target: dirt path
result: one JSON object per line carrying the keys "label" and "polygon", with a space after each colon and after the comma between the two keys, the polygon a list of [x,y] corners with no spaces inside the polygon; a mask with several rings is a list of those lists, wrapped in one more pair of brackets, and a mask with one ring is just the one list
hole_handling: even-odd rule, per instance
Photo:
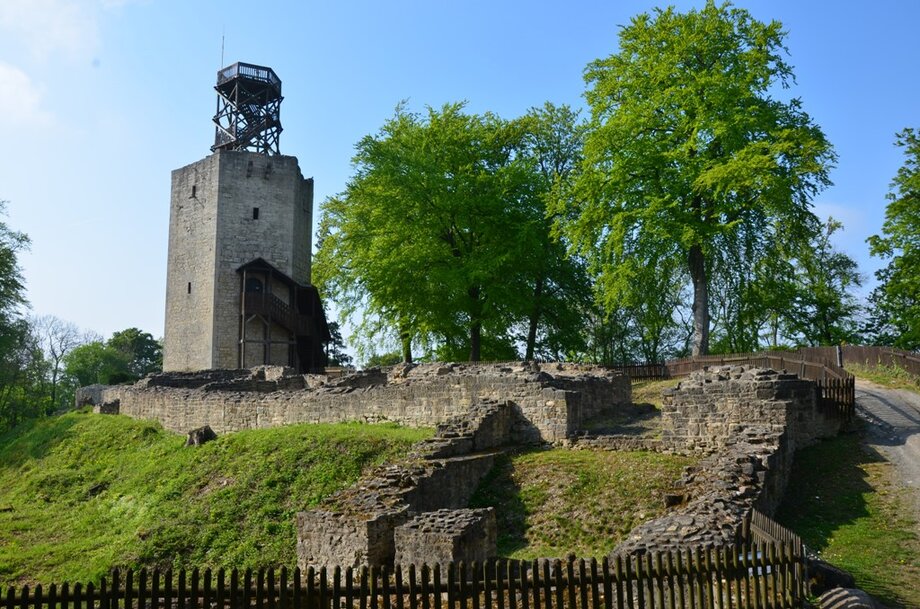
{"label": "dirt path", "polygon": [[896,469],[903,485],[909,489],[916,520],[920,523],[920,394],[905,390],[889,389],[858,378],[856,384],[857,414],[868,422],[868,440]]}

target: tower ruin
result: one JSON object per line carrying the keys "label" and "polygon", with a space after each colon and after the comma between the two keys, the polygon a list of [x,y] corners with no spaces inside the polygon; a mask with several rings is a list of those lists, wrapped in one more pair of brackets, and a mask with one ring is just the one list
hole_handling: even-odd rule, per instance
{"label": "tower ruin", "polygon": [[310,284],[313,179],[303,177],[296,157],[279,154],[281,81],[271,68],[236,62],[218,72],[216,89],[218,96],[213,154],[172,172],[163,367],[167,371],[186,371],[223,368],[243,368],[266,364],[290,366],[304,372],[325,366],[324,347],[330,336],[317,290]]}

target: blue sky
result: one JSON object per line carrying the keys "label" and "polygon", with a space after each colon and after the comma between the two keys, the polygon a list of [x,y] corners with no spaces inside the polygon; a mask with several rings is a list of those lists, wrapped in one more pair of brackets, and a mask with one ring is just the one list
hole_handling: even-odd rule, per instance
{"label": "blue sky", "polygon": [[[213,138],[214,84],[224,37],[224,64],[244,61],[273,67],[283,82],[281,151],[298,157],[303,173],[316,179],[316,204],[345,187],[355,142],[378,129],[402,99],[413,109],[467,99],[470,112],[491,111],[510,119],[545,101],[583,107],[583,70],[588,62],[616,51],[618,26],[660,4],[643,0],[546,2],[540,1],[249,2],[205,0],[0,0],[0,199],[9,201],[7,224],[30,235],[32,250],[21,257],[33,313],[57,316],[105,335],[134,325],[162,337],[170,171],[208,155]],[[831,176],[835,184],[815,200],[816,213],[844,221],[838,246],[856,259],[869,280],[880,261],[869,258],[864,238],[880,231],[888,186],[903,158],[893,144],[895,131],[920,124],[920,0],[837,1],[739,0],[756,18],[783,22],[797,82],[793,92],[835,145],[840,161]],[[701,6],[702,0],[674,2],[680,10]]]}

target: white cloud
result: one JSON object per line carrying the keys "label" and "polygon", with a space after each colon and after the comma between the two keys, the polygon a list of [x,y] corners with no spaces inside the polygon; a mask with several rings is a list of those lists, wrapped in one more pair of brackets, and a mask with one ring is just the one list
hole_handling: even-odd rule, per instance
{"label": "white cloud", "polygon": [[1,0],[0,5],[0,31],[26,48],[36,59],[45,60],[50,56],[59,53],[71,59],[84,60],[92,55],[99,45],[99,35],[97,22],[99,9],[105,5],[106,0]]}
{"label": "white cloud", "polygon": [[0,126],[5,128],[38,127],[43,127],[51,125],[53,115],[42,109],[42,92],[32,81],[26,73],[16,67],[0,62]]}

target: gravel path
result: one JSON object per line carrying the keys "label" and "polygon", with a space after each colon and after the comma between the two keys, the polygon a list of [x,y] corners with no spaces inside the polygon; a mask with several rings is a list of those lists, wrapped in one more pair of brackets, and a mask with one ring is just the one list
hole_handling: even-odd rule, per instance
{"label": "gravel path", "polygon": [[868,441],[890,462],[894,465],[903,484],[912,490],[912,501],[915,512],[915,518],[920,522],[920,394],[904,390],[889,389],[857,378],[856,386],[857,414],[868,422]]}

